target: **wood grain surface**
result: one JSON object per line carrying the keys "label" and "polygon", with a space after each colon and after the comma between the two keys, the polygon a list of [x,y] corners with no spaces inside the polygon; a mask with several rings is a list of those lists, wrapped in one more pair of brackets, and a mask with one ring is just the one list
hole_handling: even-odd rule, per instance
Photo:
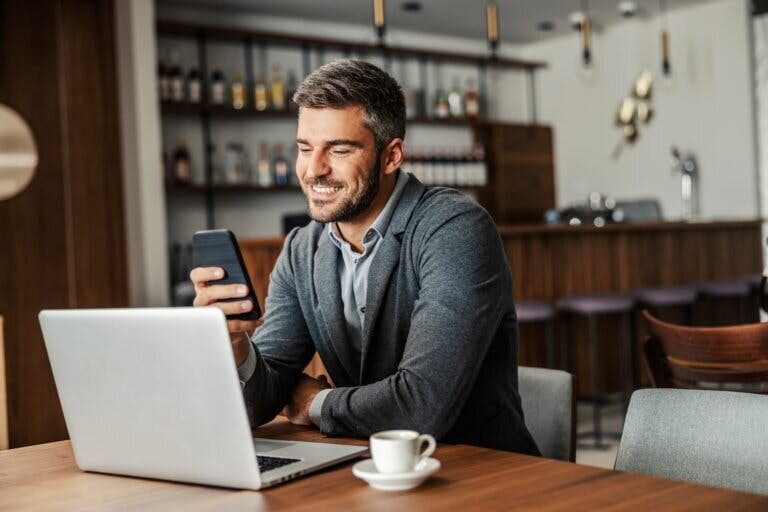
{"label": "wood grain surface", "polygon": [[[74,464],[70,443],[65,441],[0,452],[0,510],[251,510],[255,511],[286,510],[296,511],[359,510],[393,511],[494,510],[633,510],[644,511],[701,510],[768,510],[768,497],[608,470],[464,445],[439,445],[435,455],[442,463],[442,469],[422,486],[411,491],[390,493],[375,490],[353,476],[350,462],[261,492],[242,491],[81,472]],[[314,429],[293,426],[279,419],[253,433],[259,437],[358,444],[365,444],[365,439],[326,439]]]}

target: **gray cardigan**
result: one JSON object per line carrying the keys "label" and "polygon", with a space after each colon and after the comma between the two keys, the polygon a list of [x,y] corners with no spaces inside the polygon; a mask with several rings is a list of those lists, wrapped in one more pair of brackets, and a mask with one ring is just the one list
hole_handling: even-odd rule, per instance
{"label": "gray cardigan", "polygon": [[336,386],[323,401],[320,431],[327,435],[366,436],[385,429],[410,429],[431,434],[445,442],[465,443],[538,455],[538,450],[524,423],[517,383],[518,332],[512,293],[512,277],[495,224],[485,210],[459,192],[443,188],[427,188],[411,175],[369,273],[368,291],[361,357],[353,357],[347,337],[337,269],[338,250],[330,241],[322,223],[314,222],[289,234],[270,278],[264,325],[252,337],[259,354],[256,370],[243,389],[250,420],[255,427],[272,419],[288,401],[296,380],[316,350]]}

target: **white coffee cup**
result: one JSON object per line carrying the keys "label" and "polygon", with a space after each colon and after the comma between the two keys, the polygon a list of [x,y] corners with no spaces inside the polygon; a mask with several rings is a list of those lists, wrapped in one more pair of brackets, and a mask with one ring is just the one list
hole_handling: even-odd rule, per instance
{"label": "white coffee cup", "polygon": [[[419,435],[419,433],[411,430],[389,430],[373,434],[370,438],[370,449],[374,464],[380,473],[401,473],[414,471],[420,462],[426,459],[435,451],[436,445],[434,437],[428,434]],[[422,447],[426,441],[428,447],[422,453]]]}

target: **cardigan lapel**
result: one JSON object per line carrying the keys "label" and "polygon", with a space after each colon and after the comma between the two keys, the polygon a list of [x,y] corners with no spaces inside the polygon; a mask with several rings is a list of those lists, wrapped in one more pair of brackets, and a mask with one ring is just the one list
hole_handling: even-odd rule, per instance
{"label": "cardigan lapel", "polygon": [[390,224],[371,265],[368,276],[365,320],[363,329],[362,348],[360,370],[360,382],[364,382],[363,378],[366,372],[367,362],[370,346],[374,339],[374,330],[391,281],[390,279],[400,260],[402,235],[413,211],[425,190],[425,186],[414,177],[409,175],[409,180],[391,219]]}

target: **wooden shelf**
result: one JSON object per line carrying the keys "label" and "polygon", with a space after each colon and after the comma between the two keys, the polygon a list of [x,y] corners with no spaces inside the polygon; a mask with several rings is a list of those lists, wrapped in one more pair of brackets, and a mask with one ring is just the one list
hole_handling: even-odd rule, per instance
{"label": "wooden shelf", "polygon": [[[252,184],[215,184],[210,187],[213,192],[277,192],[281,191],[286,192],[301,192],[301,187],[293,185],[264,187]],[[208,191],[209,187],[203,184],[190,184],[170,183],[166,182],[166,190],[170,192],[183,192],[200,193]]]}
{"label": "wooden shelf", "polygon": [[[257,185],[245,184],[215,184],[210,188],[214,192],[301,192],[301,187],[292,185],[263,187]],[[166,189],[168,192],[189,193],[202,193],[208,190],[207,185],[195,184],[188,184],[170,183],[166,182]],[[478,191],[485,190],[488,186],[480,185],[433,184],[428,185],[433,186],[447,187],[462,190]]]}
{"label": "wooden shelf", "polygon": [[199,115],[206,113],[214,116],[229,117],[272,118],[296,118],[297,113],[289,110],[269,110],[259,111],[251,107],[245,107],[241,109],[236,109],[228,105],[214,105],[206,103],[174,102],[175,101],[161,101],[161,111],[163,114],[176,115]]}
{"label": "wooden shelf", "polygon": [[[196,116],[204,113],[219,117],[239,117],[269,119],[295,119],[298,113],[290,110],[272,110],[258,111],[250,107],[245,107],[239,110],[227,105],[213,105],[205,103],[193,103],[185,102],[163,101],[161,105],[161,112],[166,115],[179,115]],[[408,124],[415,124],[449,126],[466,126],[471,127],[486,123],[482,120],[462,118],[438,118],[417,117],[407,119]]]}
{"label": "wooden shelf", "polygon": [[339,50],[345,52],[376,53],[399,57],[432,61],[451,62],[533,71],[548,67],[546,62],[507,58],[494,58],[487,55],[446,52],[409,47],[381,45],[366,43],[357,43],[343,40],[294,36],[284,34],[253,31],[215,26],[165,21],[158,21],[156,30],[160,36],[202,38],[254,43],[296,47],[322,47]]}

